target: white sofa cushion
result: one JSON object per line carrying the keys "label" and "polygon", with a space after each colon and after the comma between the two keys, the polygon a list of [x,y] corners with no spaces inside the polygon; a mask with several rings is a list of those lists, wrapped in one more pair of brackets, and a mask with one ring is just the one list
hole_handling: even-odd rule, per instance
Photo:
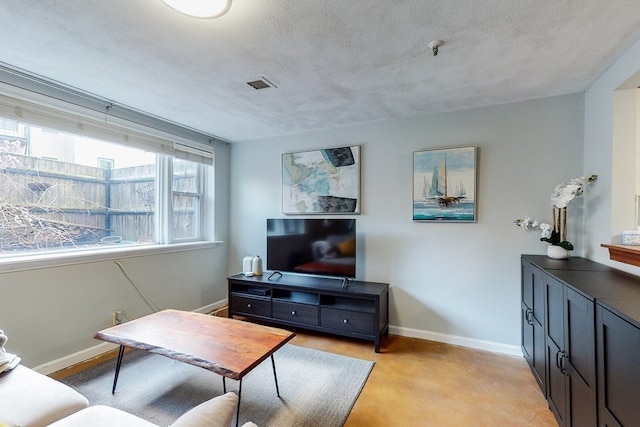
{"label": "white sofa cushion", "polygon": [[156,425],[126,412],[110,407],[99,405],[95,405],[82,410],[52,424],[50,427],[112,427],[116,426],[129,427],[157,427]]}
{"label": "white sofa cushion", "polygon": [[55,380],[19,364],[15,369],[0,374],[0,413],[2,420],[23,427],[43,427],[88,406],[88,400],[73,389]]}

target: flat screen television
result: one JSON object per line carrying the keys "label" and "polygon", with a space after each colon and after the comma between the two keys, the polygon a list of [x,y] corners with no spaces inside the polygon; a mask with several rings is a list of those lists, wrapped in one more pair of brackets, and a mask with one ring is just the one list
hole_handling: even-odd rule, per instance
{"label": "flat screen television", "polygon": [[333,219],[315,218],[311,219],[293,218],[279,218],[275,219],[267,219],[267,250],[266,269],[272,271],[347,278],[354,279],[356,274],[356,220],[343,218]]}

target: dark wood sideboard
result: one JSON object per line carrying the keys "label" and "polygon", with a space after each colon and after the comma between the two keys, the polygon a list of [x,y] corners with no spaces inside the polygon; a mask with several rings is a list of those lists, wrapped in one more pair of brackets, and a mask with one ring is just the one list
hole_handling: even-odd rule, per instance
{"label": "dark wood sideboard", "polygon": [[638,426],[640,422],[640,277],[585,259],[572,257],[566,260],[554,260],[542,255],[521,255],[521,290],[522,350],[531,370],[560,426],[593,427]]}
{"label": "dark wood sideboard", "polygon": [[288,274],[276,275],[270,280],[268,272],[261,276],[248,277],[241,274],[228,277],[229,317],[236,315],[275,324],[370,340],[374,342],[376,352],[380,352],[380,336],[388,334],[388,315],[389,311],[388,284],[353,280],[344,288],[342,284],[342,279],[338,279]]}

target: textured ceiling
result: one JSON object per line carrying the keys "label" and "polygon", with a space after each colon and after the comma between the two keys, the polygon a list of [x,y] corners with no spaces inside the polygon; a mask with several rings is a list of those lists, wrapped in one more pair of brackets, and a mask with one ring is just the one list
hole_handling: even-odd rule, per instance
{"label": "textured ceiling", "polygon": [[[194,19],[175,12],[158,0],[1,0],[0,62],[8,64],[233,142],[426,113],[443,112],[583,91],[640,37],[640,15],[637,0],[302,0],[235,0],[226,16],[211,20]],[[278,87],[257,91],[245,83],[263,75]],[[437,39],[445,40],[437,56],[433,57],[428,42]]]}

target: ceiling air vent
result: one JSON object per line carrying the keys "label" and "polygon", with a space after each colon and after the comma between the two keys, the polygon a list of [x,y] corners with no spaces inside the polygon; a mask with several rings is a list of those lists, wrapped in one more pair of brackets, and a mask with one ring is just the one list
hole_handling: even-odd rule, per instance
{"label": "ceiling air vent", "polygon": [[276,88],[276,86],[264,77],[260,77],[260,78],[250,81],[246,83],[255,89],[258,90],[269,88],[271,87]]}

